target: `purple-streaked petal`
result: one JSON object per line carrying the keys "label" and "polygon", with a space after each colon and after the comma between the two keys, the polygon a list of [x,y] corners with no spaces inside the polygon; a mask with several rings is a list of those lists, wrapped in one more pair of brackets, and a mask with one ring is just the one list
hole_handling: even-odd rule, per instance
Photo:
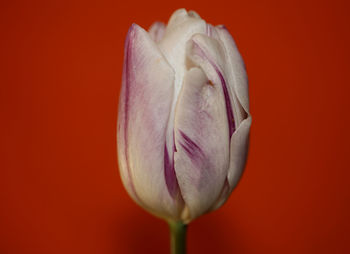
{"label": "purple-streaked petal", "polygon": [[227,61],[226,64],[226,69],[229,68],[231,69],[227,71],[227,78],[228,78],[232,88],[231,92],[237,97],[237,103],[240,108],[239,112],[243,115],[238,117],[242,117],[241,121],[248,117],[247,114],[249,114],[249,103],[248,82],[245,65],[236,45],[235,42],[226,27],[221,25],[216,27],[217,32],[224,49]]}
{"label": "purple-streaked petal", "polygon": [[[188,54],[192,61],[204,70],[210,80],[219,81],[223,86],[226,104],[226,110],[230,133],[230,163],[227,173],[227,177],[228,189],[225,185],[221,195],[212,209],[216,209],[224,203],[238,182],[242,174],[245,164],[248,145],[249,131],[251,123],[251,118],[249,113],[248,84],[243,61],[231,37],[225,28],[220,27],[208,33],[213,37],[199,34],[194,35],[192,39],[188,44]],[[210,27],[208,31],[214,28]]]}
{"label": "purple-streaked petal", "polygon": [[[169,63],[175,71],[174,92],[172,103],[167,130],[166,141],[166,148],[169,154],[169,155],[173,155],[175,146],[174,145],[174,130],[175,108],[177,101],[177,99],[183,83],[183,78],[186,71],[186,67],[185,63],[186,59],[186,43],[194,33],[204,33],[206,28],[206,24],[204,20],[200,19],[199,15],[193,12],[188,12],[184,9],[180,9],[173,14],[169,21],[164,35],[162,39],[158,44],[160,49]],[[170,164],[173,164],[173,156],[170,157]]]}
{"label": "purple-streaked petal", "polygon": [[194,67],[187,72],[185,76],[181,92],[178,99],[175,114],[175,143],[177,151],[175,154],[175,169],[178,181],[187,210],[182,219],[187,222],[208,211],[220,194],[226,178],[229,159],[229,133],[226,114],[224,95],[221,86],[213,83],[208,80],[204,72],[199,68]]}
{"label": "purple-streaked petal", "polygon": [[117,133],[118,143],[118,154],[121,176],[124,184],[130,195],[140,204],[151,212],[163,218],[178,218],[182,206],[174,196],[174,192],[176,188],[176,179],[173,173],[165,173],[166,159],[168,155],[165,151],[166,130],[173,96],[174,73],[155,43],[144,29],[133,24],[129,31],[125,47],[125,57],[122,87],[118,118],[118,129]]}
{"label": "purple-streaked petal", "polygon": [[213,81],[217,80],[216,83],[221,84],[223,90],[226,108],[227,119],[227,123],[229,127],[229,134],[230,138],[235,130],[235,121],[234,114],[233,101],[231,97],[229,84],[226,80],[225,74],[222,69],[224,64],[225,57],[220,44],[219,45],[218,41],[205,35],[198,34],[193,36],[191,41],[189,41],[187,46],[188,54],[189,58],[196,64],[202,68],[206,73],[209,79]]}
{"label": "purple-streaked petal", "polygon": [[248,83],[245,67],[243,60],[232,37],[228,31],[224,26],[218,26],[216,29],[219,35],[220,40],[226,53],[227,66],[231,66],[231,71],[226,73],[227,78],[231,86],[230,86],[235,98],[235,103],[238,120],[238,128],[231,138],[230,163],[228,174],[228,179],[230,187],[230,193],[236,186],[243,172],[245,165],[249,142],[249,133],[252,120],[249,111],[249,106]]}
{"label": "purple-streaked petal", "polygon": [[151,38],[157,43],[163,38],[165,31],[166,27],[164,23],[160,22],[156,22],[152,24],[148,31]]}
{"label": "purple-streaked petal", "polygon": [[[218,40],[201,34],[194,35],[192,39],[188,44],[188,54],[193,61],[204,69],[211,80],[211,76],[217,76],[225,83],[226,91],[226,98],[229,98],[228,108],[230,104],[236,129],[242,121],[246,118],[249,109],[248,90],[248,83],[243,61],[241,59],[237,48],[233,48],[233,45],[228,45],[232,40],[230,41],[222,35],[222,31],[218,28],[215,28],[216,32],[212,32],[218,36]],[[231,113],[229,108],[227,111],[229,120]],[[244,98],[244,102],[240,100]],[[226,40],[222,40],[223,37]]]}

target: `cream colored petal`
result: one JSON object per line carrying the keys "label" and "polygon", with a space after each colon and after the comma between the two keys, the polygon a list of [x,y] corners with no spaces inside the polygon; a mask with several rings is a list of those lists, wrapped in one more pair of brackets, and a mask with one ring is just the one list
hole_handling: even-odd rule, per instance
{"label": "cream colored petal", "polygon": [[164,218],[177,218],[182,207],[170,193],[165,171],[166,158],[165,154],[166,130],[172,102],[173,95],[174,73],[155,43],[144,29],[134,24],[130,29],[126,41],[123,79],[118,118],[118,128],[117,132],[119,167],[123,182],[130,195],[141,205],[151,212]]}
{"label": "cream colored petal", "polygon": [[175,158],[175,170],[181,192],[190,216],[189,218],[182,218],[187,222],[195,218],[208,211],[218,197],[226,179],[229,160],[229,134],[226,114],[225,109],[225,102],[223,92],[220,84],[214,84],[208,80],[204,72],[199,68],[192,68],[186,73],[183,86],[178,101],[175,114],[175,143],[176,147]]}

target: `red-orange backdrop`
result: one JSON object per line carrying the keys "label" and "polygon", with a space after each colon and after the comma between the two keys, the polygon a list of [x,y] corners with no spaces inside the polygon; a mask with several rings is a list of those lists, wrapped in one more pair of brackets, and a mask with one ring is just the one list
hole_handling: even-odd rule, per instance
{"label": "red-orange backdrop", "polygon": [[301,0],[295,1],[177,1],[56,1],[2,1],[0,17],[0,114],[1,118],[0,133],[0,254],[60,254],[64,253],[109,254],[168,253],[168,228],[164,222],[149,215],[131,201],[123,187],[118,172],[116,153],[116,130],[117,107],[121,78],[124,38],[132,21],[146,28],[155,20],[166,21],[171,13],[179,7],[195,10],[210,23],[226,25],[234,36],[246,63],[250,82],[251,110],[253,117],[250,154],[245,174],[228,202],[218,211],[200,218],[190,226],[188,237],[189,253],[350,253],[350,192],[349,119],[350,71],[349,2],[340,0],[324,1]]}

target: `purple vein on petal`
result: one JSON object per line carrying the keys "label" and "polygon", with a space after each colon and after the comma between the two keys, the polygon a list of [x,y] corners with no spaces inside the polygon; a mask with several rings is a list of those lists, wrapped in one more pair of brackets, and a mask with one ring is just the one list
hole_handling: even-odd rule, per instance
{"label": "purple vein on petal", "polygon": [[230,137],[231,137],[235,130],[235,124],[233,114],[232,107],[228,91],[227,87],[226,82],[221,72],[217,67],[216,65],[213,65],[220,79],[222,86],[224,94],[225,99],[227,116],[229,125],[229,131]]}
{"label": "purple vein on petal", "polygon": [[233,113],[232,106],[225,79],[222,73],[216,64],[210,59],[199,45],[194,41],[193,40],[194,49],[199,56],[204,58],[212,65],[219,77],[223,90],[225,100],[227,117],[229,128],[229,135],[231,139],[231,137],[235,130],[235,125]]}
{"label": "purple vein on petal", "polygon": [[200,147],[190,138],[183,132],[180,129],[179,132],[181,134],[182,140],[184,142],[179,142],[180,144],[192,161],[197,162],[202,160],[204,156],[204,153]]}
{"label": "purple vein on petal", "polygon": [[164,171],[165,179],[168,190],[170,194],[174,199],[177,194],[178,194],[179,187],[178,186],[178,182],[176,176],[174,165],[174,153],[176,150],[175,142],[172,154],[169,154],[166,143],[164,149]]}

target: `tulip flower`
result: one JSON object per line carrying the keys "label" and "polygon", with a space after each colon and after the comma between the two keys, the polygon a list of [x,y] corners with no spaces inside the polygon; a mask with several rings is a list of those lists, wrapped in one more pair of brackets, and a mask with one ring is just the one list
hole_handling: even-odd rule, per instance
{"label": "tulip flower", "polygon": [[125,44],[125,56],[118,117],[117,135],[119,168],[123,184],[129,194],[135,202],[151,213],[168,221],[174,231],[180,232],[190,222],[201,215],[217,209],[226,201],[238,182],[244,169],[247,155],[251,117],[249,112],[248,83],[244,63],[233,39],[227,29],[221,25],[215,27],[205,22],[196,12],[179,9],[172,15],[167,25],[157,22],[147,31],[134,23],[129,30]]}

